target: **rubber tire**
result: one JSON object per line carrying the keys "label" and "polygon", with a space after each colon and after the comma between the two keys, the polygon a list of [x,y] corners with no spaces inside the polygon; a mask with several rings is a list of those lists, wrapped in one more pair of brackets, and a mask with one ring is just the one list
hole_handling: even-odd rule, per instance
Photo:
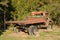
{"label": "rubber tire", "polygon": [[[29,28],[28,33],[29,31],[29,35],[36,35],[36,33],[37,32],[38,32],[37,26],[31,25]],[[36,30],[36,32],[35,31],[33,30]]]}

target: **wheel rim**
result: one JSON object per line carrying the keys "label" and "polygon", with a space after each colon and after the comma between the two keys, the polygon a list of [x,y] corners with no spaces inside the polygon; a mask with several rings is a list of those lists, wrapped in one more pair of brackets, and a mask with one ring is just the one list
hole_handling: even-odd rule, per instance
{"label": "wheel rim", "polygon": [[34,26],[30,26],[29,31],[29,35],[36,35],[36,34],[38,30],[37,31],[37,27]]}
{"label": "wheel rim", "polygon": [[49,30],[53,29],[52,28],[52,25],[49,24],[47,28]]}
{"label": "wheel rim", "polygon": [[13,30],[16,34],[18,32],[18,28],[16,27],[15,26]]}
{"label": "wheel rim", "polygon": [[34,30],[34,35],[37,35],[38,33],[38,31],[37,26]]}

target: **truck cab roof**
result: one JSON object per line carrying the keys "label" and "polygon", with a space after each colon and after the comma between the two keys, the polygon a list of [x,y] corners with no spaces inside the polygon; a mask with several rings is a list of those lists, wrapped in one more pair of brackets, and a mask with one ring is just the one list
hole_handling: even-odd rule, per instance
{"label": "truck cab roof", "polygon": [[48,14],[48,12],[44,12],[40,11],[42,12],[32,12],[31,15],[43,14]]}

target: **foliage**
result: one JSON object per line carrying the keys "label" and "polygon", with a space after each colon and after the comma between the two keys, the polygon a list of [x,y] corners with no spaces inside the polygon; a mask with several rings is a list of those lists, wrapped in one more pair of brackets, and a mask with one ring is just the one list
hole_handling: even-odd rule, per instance
{"label": "foliage", "polygon": [[[25,19],[30,15],[32,11],[46,11],[50,13],[52,15],[50,16],[51,18],[54,22],[55,23],[59,24],[60,25],[59,21],[60,23],[60,0],[1,0],[0,3],[1,1],[0,5],[3,5],[1,6],[0,7],[1,12],[3,9],[3,14],[5,14],[5,20],[21,20]],[[2,16],[0,16],[0,18],[2,18]],[[2,19],[0,19],[2,20],[4,19]]]}
{"label": "foliage", "polygon": [[[54,21],[54,23],[57,23],[60,24],[60,23],[58,23],[60,21],[60,15],[59,15],[60,14],[60,0],[12,0],[12,3],[11,3],[15,9],[15,12],[12,12],[12,14],[13,16],[11,16],[15,18],[15,20],[22,20],[22,19],[26,19],[28,15],[29,16],[32,11],[46,11],[49,12],[51,14],[51,19]],[[57,16],[58,14],[59,16]],[[14,13],[14,14],[13,14]],[[57,18],[58,17],[58,18]],[[58,21],[58,22],[57,22]]]}

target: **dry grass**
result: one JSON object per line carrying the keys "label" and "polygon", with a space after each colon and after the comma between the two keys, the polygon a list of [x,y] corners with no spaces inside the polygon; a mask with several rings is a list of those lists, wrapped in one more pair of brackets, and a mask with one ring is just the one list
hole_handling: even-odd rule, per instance
{"label": "dry grass", "polygon": [[55,26],[54,26],[52,31],[44,29],[40,29],[39,32],[39,36],[28,35],[25,33],[24,32],[14,33],[13,32],[10,28],[10,30],[6,30],[6,32],[4,32],[4,33],[1,37],[0,35],[0,40],[60,40],[60,28],[59,28]]}

